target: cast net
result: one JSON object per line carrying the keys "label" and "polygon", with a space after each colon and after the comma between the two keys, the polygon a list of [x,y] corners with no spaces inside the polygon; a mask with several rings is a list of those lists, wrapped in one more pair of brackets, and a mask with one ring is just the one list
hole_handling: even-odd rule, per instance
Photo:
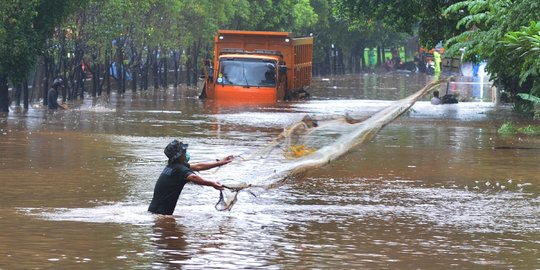
{"label": "cast net", "polygon": [[305,117],[300,121],[289,126],[265,147],[249,155],[241,155],[230,165],[230,178],[236,180],[228,184],[224,183],[227,188],[220,193],[220,198],[216,206],[217,211],[230,210],[237,200],[238,193],[254,187],[269,189],[280,185],[283,181],[300,175],[308,170],[326,165],[341,157],[352,149],[372,139],[381,129],[404,113],[418,100],[440,85],[443,80],[438,80],[427,85],[416,93],[395,102],[366,119],[359,120],[353,119],[347,115],[322,119],[317,119],[313,117]]}
{"label": "cast net", "polygon": [[251,185],[244,182],[235,181],[234,179],[225,179],[220,181],[224,188],[223,190],[220,190],[220,196],[218,201],[215,205],[215,209],[219,211],[230,211],[234,205],[237,201],[237,197],[240,191],[244,190],[251,195],[256,196],[253,192],[246,189],[251,187]]}

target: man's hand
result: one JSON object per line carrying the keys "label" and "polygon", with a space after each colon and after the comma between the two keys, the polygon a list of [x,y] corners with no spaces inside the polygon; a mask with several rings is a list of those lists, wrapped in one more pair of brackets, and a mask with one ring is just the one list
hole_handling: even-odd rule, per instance
{"label": "man's hand", "polygon": [[221,183],[220,183],[216,181],[217,182],[214,182],[212,186],[216,189],[219,190],[223,190],[224,188]]}
{"label": "man's hand", "polygon": [[220,182],[216,181],[207,180],[198,175],[193,173],[187,176],[187,180],[199,185],[210,186],[218,190],[223,190],[224,188]]}
{"label": "man's hand", "polygon": [[218,166],[221,166],[229,163],[233,161],[234,160],[234,156],[232,155],[230,155],[222,159],[218,160],[217,161],[221,164]]}

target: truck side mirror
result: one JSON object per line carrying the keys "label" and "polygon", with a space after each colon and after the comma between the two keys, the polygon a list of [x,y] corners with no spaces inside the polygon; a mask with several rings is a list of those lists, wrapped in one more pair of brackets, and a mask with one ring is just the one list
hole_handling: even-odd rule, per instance
{"label": "truck side mirror", "polygon": [[283,65],[280,65],[279,67],[279,71],[280,75],[286,75],[287,71],[287,66]]}

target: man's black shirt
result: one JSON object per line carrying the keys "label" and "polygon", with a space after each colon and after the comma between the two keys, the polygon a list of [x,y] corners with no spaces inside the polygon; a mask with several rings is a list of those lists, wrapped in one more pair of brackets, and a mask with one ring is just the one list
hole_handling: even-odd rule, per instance
{"label": "man's black shirt", "polygon": [[188,164],[182,164],[177,162],[170,165],[167,165],[161,174],[156,183],[152,200],[147,211],[157,214],[172,215],[183,187],[188,182],[186,178],[193,173],[190,169]]}

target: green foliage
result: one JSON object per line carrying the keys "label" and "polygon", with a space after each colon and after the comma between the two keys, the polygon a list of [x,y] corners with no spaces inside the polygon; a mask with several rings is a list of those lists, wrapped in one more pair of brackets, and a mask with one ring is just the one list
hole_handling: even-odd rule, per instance
{"label": "green foliage", "polygon": [[[303,32],[318,23],[319,18],[314,6],[320,3],[321,0],[310,1],[308,0],[287,0],[283,1],[261,0],[234,0],[232,1],[223,1],[223,10],[227,10],[223,14],[221,22],[216,24],[221,28],[243,30],[274,31],[286,31],[296,33]],[[216,17],[213,10],[209,10],[208,18]],[[218,1],[208,1],[211,2],[220,2]],[[330,0],[324,0],[325,3]]]}
{"label": "green foliage", "polygon": [[[477,56],[488,61],[488,70],[498,82],[508,86],[502,90],[513,93],[530,91],[540,94],[540,84],[535,82],[539,72],[539,23],[530,24],[531,21],[539,21],[540,2],[536,0],[466,0],[436,0],[432,1],[414,0],[381,1],[373,0],[228,0],[224,1],[202,0],[6,0],[0,7],[2,22],[0,26],[0,73],[10,73],[9,77],[16,81],[24,77],[31,68],[37,54],[46,52],[52,55],[69,52],[73,54],[76,48],[83,52],[85,61],[100,63],[110,53],[131,53],[135,57],[144,58],[147,54],[159,50],[161,57],[169,57],[171,51],[187,51],[191,47],[201,54],[211,52],[213,36],[218,29],[288,31],[304,37],[312,32],[315,37],[315,58],[324,59],[331,44],[339,46],[343,54],[351,55],[367,47],[382,46],[386,48],[399,45],[412,34],[419,34],[421,45],[432,47],[441,40],[450,40],[450,54],[462,47],[467,47],[467,57]],[[130,59],[130,63],[143,60]],[[116,46],[111,45],[114,39]]]}
{"label": "green foliage", "polygon": [[516,134],[518,131],[516,127],[511,123],[503,123],[499,129],[498,128],[498,133],[505,134]]}
{"label": "green foliage", "polygon": [[[536,0],[468,0],[459,2],[448,7],[445,14],[461,17],[457,26],[466,27],[466,31],[448,40],[449,50],[456,53],[460,48],[466,48],[465,59],[471,60],[477,56],[483,60],[487,60],[486,70],[490,73],[491,77],[499,87],[513,95],[520,92],[528,92],[533,88],[539,89],[538,83],[534,82],[538,72],[537,60],[523,54],[527,49],[515,47],[510,43],[521,42],[528,38],[520,39],[520,34],[513,32],[533,21],[540,21],[540,2]],[[530,29],[522,29],[523,34],[532,34],[534,30],[531,24]],[[498,42],[505,39],[505,42]]]}
{"label": "green foliage", "polygon": [[509,58],[518,60],[517,65],[519,68],[519,83],[522,84],[530,79],[533,80],[532,93],[536,94],[540,94],[540,34],[540,22],[531,22],[529,26],[525,27],[521,27],[520,31],[515,31],[507,33],[499,44],[503,44]]}
{"label": "green foliage", "polygon": [[33,27],[33,18],[35,18],[37,13],[38,1],[8,1],[0,5],[0,18],[2,18],[0,29],[0,76],[7,78],[17,83],[22,81],[33,65],[34,61],[34,56],[37,52],[38,42],[37,34]]}
{"label": "green foliage", "polygon": [[46,39],[52,36],[56,27],[74,10],[75,6],[80,5],[82,1],[76,0],[28,0],[24,1],[16,0],[4,0],[0,6],[0,76],[6,78],[15,83],[21,82],[25,78],[32,68],[35,62],[37,55],[43,52]]}
{"label": "green foliage", "polygon": [[313,7],[310,4],[310,0],[300,0],[294,4],[293,11],[293,16],[294,26],[299,29],[308,28],[314,25],[318,20],[318,16],[315,12]]}
{"label": "green foliage", "polygon": [[540,98],[536,96],[530,95],[532,94],[519,93],[518,96],[523,99],[529,101],[533,102],[536,105],[540,105]]}
{"label": "green foliage", "polygon": [[383,25],[386,29],[390,29],[394,32],[399,32],[412,34],[417,28],[421,44],[425,45],[429,47],[433,47],[440,41],[445,40],[458,33],[460,29],[456,29],[457,17],[443,14],[444,9],[451,4],[459,2],[455,0],[435,0],[431,1],[415,0],[382,1],[372,0],[364,1],[352,0],[344,0],[340,1],[336,1],[336,11],[338,15],[348,19],[354,24],[364,28],[371,28],[377,25]]}
{"label": "green foliage", "polygon": [[[522,106],[528,106],[523,110],[526,112],[532,112],[534,115],[534,119],[540,119],[540,98],[536,96],[529,94],[523,93],[519,93],[518,95],[521,99],[525,101],[529,101],[529,103],[526,103]],[[519,104],[519,100],[515,103]]]}
{"label": "green foliage", "polygon": [[518,133],[521,133],[527,135],[536,135],[540,134],[540,127],[536,126],[528,125],[527,126],[519,128],[518,129]]}
{"label": "green foliage", "polygon": [[528,126],[520,127],[516,127],[513,123],[507,122],[508,123],[503,123],[497,132],[501,134],[508,135],[519,134],[532,136],[535,135],[540,135],[540,126],[526,125]]}

